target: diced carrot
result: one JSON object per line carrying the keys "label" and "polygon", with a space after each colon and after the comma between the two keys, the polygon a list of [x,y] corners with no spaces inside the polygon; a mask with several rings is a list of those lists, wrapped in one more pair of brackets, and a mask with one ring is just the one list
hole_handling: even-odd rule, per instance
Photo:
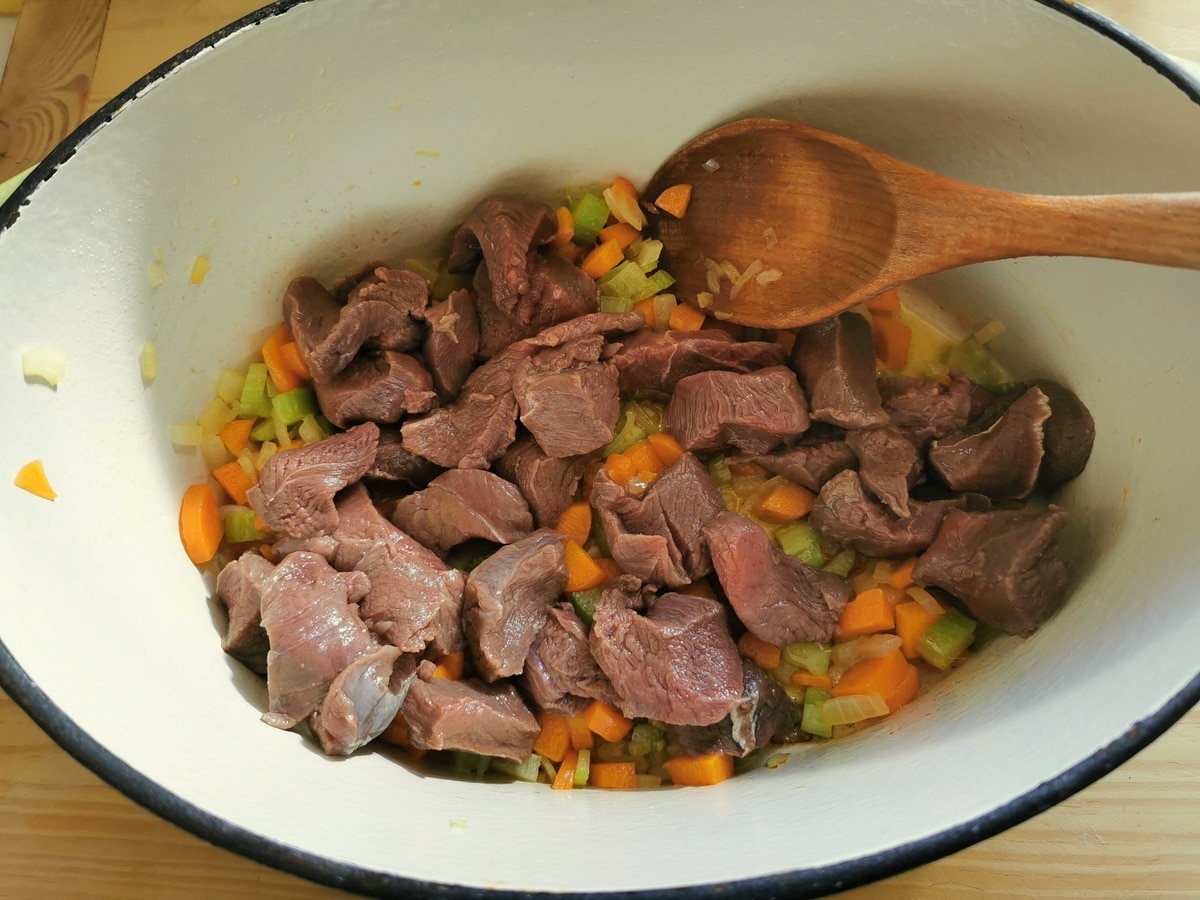
{"label": "diced carrot", "polygon": [[656,207],[678,219],[683,218],[689,204],[692,191],[692,184],[682,183],[667,187],[653,202]]}
{"label": "diced carrot", "polygon": [[638,783],[636,768],[634,762],[591,762],[589,770],[588,783],[591,787],[613,789],[635,789]]}
{"label": "diced carrot", "polygon": [[671,314],[668,324],[669,330],[684,331],[696,331],[704,328],[707,316],[698,309],[684,303],[677,303]]}
{"label": "diced carrot", "polygon": [[624,451],[624,455],[630,460],[637,472],[648,472],[656,474],[662,471],[665,466],[648,440],[644,439],[633,444]]}
{"label": "diced carrot", "polygon": [[23,465],[15,476],[13,484],[41,498],[53,501],[57,495],[50,485],[41,460],[37,459]]}
{"label": "diced carrot", "polygon": [[764,670],[772,670],[779,666],[781,661],[781,649],[759,638],[750,632],[746,632],[739,640],[737,646],[740,653],[756,662]]}
{"label": "diced carrot", "polygon": [[656,329],[656,321],[654,313],[654,306],[653,297],[639,301],[634,304],[632,311],[643,314],[646,328]]}
{"label": "diced carrot", "polygon": [[638,192],[630,180],[619,176],[610,187],[603,192],[604,199],[613,215],[619,222],[625,222],[640,230],[646,225],[646,217],[639,204]]}
{"label": "diced carrot", "polygon": [[304,381],[311,381],[312,376],[309,367],[300,350],[298,343],[290,340],[279,348],[280,355],[287,366]]}
{"label": "diced carrot", "polygon": [[783,524],[796,521],[808,514],[815,500],[815,494],[800,485],[787,481],[777,486],[755,504],[753,511],[760,518],[775,524]]}
{"label": "diced carrot", "polygon": [[266,365],[271,379],[278,391],[282,393],[296,389],[303,386],[303,382],[287,363],[281,353],[281,349],[290,339],[285,325],[281,324],[265,341],[262,349],[263,361]]}
{"label": "diced carrot", "polygon": [[588,503],[581,501],[572,504],[563,512],[555,526],[554,530],[566,536],[581,545],[586,544],[592,528],[592,509]]}
{"label": "diced carrot", "polygon": [[611,742],[616,742],[624,739],[633,726],[633,722],[605,701],[596,699],[584,709],[581,715],[590,730],[604,739]]}
{"label": "diced carrot", "polygon": [[563,246],[556,246],[552,248],[552,252],[565,259],[577,264],[581,262],[586,252],[587,248],[573,242],[570,242]]}
{"label": "diced carrot", "polygon": [[683,456],[685,451],[676,439],[668,433],[662,432],[657,432],[649,435],[646,439],[664,467],[674,463]]}
{"label": "diced carrot", "polygon": [[259,553],[270,563],[277,564],[279,560],[273,546],[270,544],[264,543],[259,546]]}
{"label": "diced carrot", "polygon": [[533,747],[534,751],[555,762],[563,760],[570,748],[570,730],[565,717],[550,713],[543,713],[540,717],[541,731]]}
{"label": "diced carrot", "polygon": [[887,583],[893,587],[899,589],[903,589],[913,584],[913,572],[917,560],[915,556],[899,563],[892,571],[888,578]]}
{"label": "diced carrot", "polygon": [[637,466],[623,453],[615,453],[610,455],[605,462],[604,467],[608,472],[614,483],[624,486],[637,472]]}
{"label": "diced carrot", "polygon": [[243,505],[247,503],[247,492],[254,485],[246,474],[239,462],[235,460],[220,466],[212,472],[213,476],[235,502]]}
{"label": "diced carrot", "polygon": [[791,354],[795,343],[796,337],[795,332],[787,330],[776,330],[771,337],[772,341],[783,347],[786,353]]}
{"label": "diced carrot", "polygon": [[572,214],[566,206],[561,206],[556,209],[557,230],[552,240],[552,245],[556,248],[563,248],[572,242],[575,232],[575,226]]}
{"label": "diced carrot", "polygon": [[182,499],[179,518],[179,529],[183,545],[190,560],[195,564],[200,565],[212,559],[218,549],[223,533],[215,494],[207,484],[197,484],[189,487],[185,492]]}
{"label": "diced carrot", "polygon": [[411,746],[407,725],[402,713],[397,712],[392,721],[380,736],[382,740],[393,745],[407,748]]}
{"label": "diced carrot", "polygon": [[818,675],[810,673],[801,669],[794,672],[791,676],[791,680],[794,685],[819,688],[827,690],[830,690],[832,686],[832,681],[829,675]]}
{"label": "diced carrot", "polygon": [[551,786],[553,790],[570,790],[574,788],[574,782],[575,770],[578,763],[578,751],[570,750],[566,754],[559,766],[554,780]]}
{"label": "diced carrot", "polygon": [[903,640],[901,649],[905,657],[913,659],[919,656],[917,646],[925,631],[942,615],[928,610],[915,600],[897,604],[894,610],[896,634]]}
{"label": "diced carrot", "polygon": [[882,362],[885,368],[896,370],[901,369],[907,364],[912,335],[912,329],[897,319],[890,316],[877,315],[872,317],[874,345],[876,357]]}
{"label": "diced carrot", "polygon": [[451,680],[461,680],[463,676],[465,667],[465,653],[460,650],[443,655],[437,660],[433,677],[439,677]]}
{"label": "diced carrot", "polygon": [[716,594],[707,578],[702,578],[675,589],[679,593],[716,600]]}
{"label": "diced carrot", "polygon": [[601,584],[608,584],[614,581],[623,574],[621,569],[615,560],[607,558],[595,558],[594,561],[604,574],[604,580]]}
{"label": "diced carrot", "polygon": [[574,750],[591,749],[594,745],[593,734],[582,716],[572,716],[567,719],[571,745]]}
{"label": "diced carrot", "polygon": [[877,694],[887,703],[889,711],[893,713],[912,699],[919,685],[919,677],[916,667],[909,662],[899,649],[883,656],[865,659],[848,668],[832,688],[833,696],[838,697],[854,695]]}
{"label": "diced carrot", "polygon": [[624,260],[624,255],[619,243],[615,240],[610,240],[600,244],[588,253],[584,258],[581,267],[588,276],[594,279],[600,278]]}
{"label": "diced carrot", "polygon": [[625,250],[641,237],[640,231],[628,223],[622,222],[616,222],[601,229],[598,234],[599,241],[603,243],[609,240],[616,240],[621,248]]}
{"label": "diced carrot", "polygon": [[254,423],[252,419],[235,418],[229,421],[218,430],[218,436],[233,456],[239,456],[247,444]]}
{"label": "diced carrot", "polygon": [[875,315],[884,314],[891,314],[899,311],[901,307],[900,299],[897,292],[893,289],[885,292],[867,301],[865,305],[870,312]]}
{"label": "diced carrot", "polygon": [[721,782],[733,776],[733,761],[731,756],[721,753],[713,753],[700,756],[692,756],[680,755],[667,760],[662,764],[675,785],[698,786],[710,786]]}
{"label": "diced carrot", "polygon": [[565,591],[570,592],[585,591],[603,584],[605,579],[605,572],[580,544],[570,538],[565,544],[565,563],[568,575]]}
{"label": "diced carrot", "polygon": [[843,608],[839,619],[838,634],[839,639],[850,639],[863,635],[892,630],[895,625],[893,610],[885,592],[877,588],[862,591]]}

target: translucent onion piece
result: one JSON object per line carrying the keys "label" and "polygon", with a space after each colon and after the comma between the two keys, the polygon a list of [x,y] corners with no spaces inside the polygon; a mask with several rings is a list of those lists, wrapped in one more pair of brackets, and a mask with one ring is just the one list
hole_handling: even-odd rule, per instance
{"label": "translucent onion piece", "polygon": [[169,426],[169,438],[172,444],[182,447],[192,447],[199,446],[204,435],[202,427],[197,422],[186,422],[184,423],[174,423]]}
{"label": "translucent onion piece", "polygon": [[167,275],[165,268],[159,260],[153,260],[148,263],[147,270],[147,280],[150,287],[155,288],[160,286],[166,281]]}
{"label": "translucent onion piece", "polygon": [[761,259],[756,259],[747,266],[747,267],[734,282],[731,289],[730,294],[731,299],[735,299],[748,282],[754,279],[764,268],[763,263]]}
{"label": "translucent onion piece", "polygon": [[231,403],[236,400],[240,400],[246,378],[247,373],[225,368],[219,373],[216,384],[216,394],[227,403]]}
{"label": "translucent onion piece", "polygon": [[158,358],[156,345],[152,342],[146,342],[143,346],[140,358],[141,373],[143,381],[148,384],[154,381],[157,377],[159,373]]}
{"label": "translucent onion piece", "polygon": [[832,698],[824,703],[822,711],[826,724],[831,726],[851,724],[887,714],[890,710],[881,696],[877,694],[866,695],[853,695]]}
{"label": "translucent onion piece", "polygon": [[861,637],[848,641],[835,644],[832,649],[830,657],[831,665],[844,670],[860,661],[863,657],[860,647]]}
{"label": "translucent onion piece", "polygon": [[909,587],[906,592],[909,597],[916,602],[926,611],[933,614],[940,614],[945,612],[945,608],[925,589],[915,585]]}
{"label": "translucent onion piece", "polygon": [[712,173],[718,171],[721,167],[719,163],[716,159],[710,159],[701,165],[706,172]]}
{"label": "translucent onion piece", "polygon": [[763,235],[766,242],[767,249],[772,249],[776,247],[778,243],[777,233],[773,227],[768,227],[763,231]]}
{"label": "translucent onion piece", "polygon": [[867,659],[885,656],[899,649],[903,645],[903,641],[899,636],[892,634],[873,634],[857,639],[858,651],[862,658]]}
{"label": "translucent onion piece", "polygon": [[189,277],[190,282],[194,285],[200,285],[204,280],[210,270],[210,264],[207,257],[202,255],[196,257],[192,266]]}
{"label": "translucent onion piece", "polygon": [[986,344],[1005,332],[1005,326],[997,320],[992,320],[975,332],[973,336],[978,343],[982,345]]}
{"label": "translucent onion piece", "polygon": [[39,379],[51,386],[56,386],[65,375],[66,357],[62,352],[48,346],[40,346],[26,349],[22,354],[22,368],[24,376],[27,380]]}
{"label": "translucent onion piece", "polygon": [[701,309],[705,309],[712,305],[714,298],[713,293],[707,292],[698,292],[696,299],[697,306]]}
{"label": "translucent onion piece", "polygon": [[767,285],[775,282],[781,279],[783,275],[782,271],[776,268],[768,268],[759,273],[756,279],[757,283],[761,285]]}
{"label": "translucent onion piece", "polygon": [[214,470],[232,459],[222,440],[216,434],[204,434],[200,444],[201,454],[209,471]]}

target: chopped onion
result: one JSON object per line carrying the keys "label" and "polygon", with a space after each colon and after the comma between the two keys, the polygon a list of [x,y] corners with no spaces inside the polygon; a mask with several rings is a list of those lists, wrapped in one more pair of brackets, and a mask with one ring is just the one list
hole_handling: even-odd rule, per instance
{"label": "chopped onion", "polygon": [[675,296],[670,294],[660,294],[653,297],[652,305],[656,331],[663,332],[668,331],[670,319],[677,305]]}
{"label": "chopped onion", "polygon": [[727,279],[732,283],[738,282],[740,274],[736,267],[730,262],[726,260],[719,263],[722,272]]}
{"label": "chopped onion", "polygon": [[276,453],[278,448],[276,442],[269,440],[263,442],[254,462],[260,474],[262,469],[272,456]]}
{"label": "chopped onion", "polygon": [[698,292],[696,299],[696,304],[701,309],[707,309],[713,302],[714,298],[712,293],[706,292]]}
{"label": "chopped onion", "polygon": [[143,347],[140,359],[141,372],[143,380],[146,384],[153,382],[159,373],[157,350],[156,345],[152,342],[146,342]]}
{"label": "chopped onion", "polygon": [[860,648],[861,637],[848,641],[834,644],[831,651],[830,658],[830,664],[844,670],[852,666],[863,658]]}
{"label": "chopped onion", "polygon": [[768,227],[762,232],[765,239],[767,249],[772,249],[776,247],[778,243],[777,233],[773,227]]}
{"label": "chopped onion", "polygon": [[941,614],[945,612],[945,608],[934,598],[932,594],[923,588],[914,585],[907,588],[906,593],[926,611],[932,614]]}
{"label": "chopped onion", "polygon": [[716,319],[722,321],[728,320],[733,317],[731,312],[720,310],[712,312],[712,316]]}
{"label": "chopped onion", "polygon": [[661,786],[663,780],[661,776],[639,773],[637,776],[637,786],[639,789],[650,788],[656,788]]}
{"label": "chopped onion", "polygon": [[155,288],[160,286],[166,281],[167,275],[165,268],[159,260],[153,260],[148,263],[147,270],[147,279],[150,287]]}
{"label": "chopped onion", "polygon": [[204,434],[200,444],[201,455],[209,471],[214,470],[229,461],[231,457],[225,445],[216,434]]}
{"label": "chopped onion", "polygon": [[253,483],[257,483],[258,479],[258,472],[254,464],[254,458],[252,452],[247,448],[242,451],[237,458],[237,462],[249,480]]}
{"label": "chopped onion", "polygon": [[735,281],[731,288],[730,295],[731,299],[736,298],[746,284],[756,277],[763,268],[763,264],[761,259],[756,259],[747,266],[747,267]]}
{"label": "chopped onion", "polygon": [[982,345],[986,344],[1006,331],[1004,325],[996,320],[992,320],[975,332],[974,337],[977,342]]}
{"label": "chopped onion", "polygon": [[173,423],[169,426],[168,435],[172,444],[182,447],[192,447],[199,446],[204,435],[203,429],[197,422],[187,422],[185,423]]}
{"label": "chopped onion", "polygon": [[51,386],[56,386],[65,375],[66,361],[65,354],[53,348],[45,346],[39,346],[25,350],[22,354],[22,368],[24,376],[27,380],[39,379]]}
{"label": "chopped onion", "polygon": [[892,568],[891,564],[885,561],[878,561],[874,567],[873,574],[875,581],[883,583],[888,581],[892,573]]}
{"label": "chopped onion", "polygon": [[890,709],[879,694],[867,694],[865,695],[852,695],[832,698],[823,704],[822,713],[826,724],[832,726],[850,724],[887,714]]}
{"label": "chopped onion", "polygon": [[703,260],[706,266],[706,284],[710,292],[714,295],[719,295],[721,291],[721,285],[720,281],[723,273],[719,265],[712,260],[707,259]]}
{"label": "chopped onion", "polygon": [[858,638],[858,651],[863,659],[875,658],[885,656],[897,650],[903,645],[903,641],[899,636],[892,634],[874,634]]}
{"label": "chopped onion", "polygon": [[232,369],[224,368],[219,373],[216,384],[216,394],[227,403],[231,403],[241,397],[246,378],[246,373],[237,371]]}
{"label": "chopped onion", "polygon": [[872,570],[865,570],[855,575],[851,578],[851,586],[856,595],[872,589],[876,587],[876,582]]}
{"label": "chopped onion", "polygon": [[711,158],[701,165],[706,172],[711,173],[718,171],[721,167],[718,161]]}
{"label": "chopped onion", "polygon": [[630,201],[627,197],[611,188],[603,190],[603,197],[611,211],[618,221],[629,224],[639,231],[645,227],[647,220],[645,215],[635,199]]}
{"label": "chopped onion", "polygon": [[203,429],[206,435],[214,435],[226,424],[236,418],[236,413],[231,407],[218,397],[214,397],[197,417],[197,421]]}
{"label": "chopped onion", "polygon": [[790,754],[779,752],[773,754],[766,759],[765,763],[765,767],[769,769],[775,769],[787,763],[790,758]]}
{"label": "chopped onion", "polygon": [[779,281],[783,275],[782,271],[776,268],[769,268],[763,270],[756,278],[757,283],[761,285],[767,285]]}
{"label": "chopped onion", "polygon": [[210,264],[207,257],[202,255],[196,257],[192,266],[189,277],[190,282],[194,285],[200,285],[204,280],[210,270]]}

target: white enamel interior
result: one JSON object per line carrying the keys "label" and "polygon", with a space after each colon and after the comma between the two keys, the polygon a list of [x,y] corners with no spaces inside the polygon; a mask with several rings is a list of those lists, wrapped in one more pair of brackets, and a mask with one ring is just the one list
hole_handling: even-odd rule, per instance
{"label": "white enamel interior", "polygon": [[[1067,606],[1030,641],[1003,640],[890,721],[847,741],[800,750],[788,765],[706,789],[627,794],[470,783],[417,775],[379,753],[331,762],[298,736],[259,723],[262,690],[223,654],[209,588],[182,554],[175,529],[178,499],[200,462],[167,444],[167,423],[191,418],[207,400],[219,366],[238,363],[273,321],[286,280],[301,272],[332,279],[373,258],[399,259],[433,245],[476,199],[499,188],[543,193],[624,173],[639,181],[693,133],[753,111],[783,114],[850,135],[919,164],[998,187],[1048,192],[1188,190],[1200,185],[1200,110],[1176,87],[1114,42],[1031,0],[797,0],[751,3],[642,0],[636,3],[313,0],[233,36],[182,65],[100,128],[40,187],[0,242],[0,357],[8,438],[0,444],[0,477],[41,456],[59,497],[55,504],[0,486],[0,639],[32,679],[81,728],[124,761],[187,802],[253,832],[320,857],[430,882],[554,891],[650,888],[722,881],[845,862],[924,838],[988,813],[1084,760],[1171,699],[1198,671],[1200,554],[1195,553],[1195,336],[1200,328],[1200,275],[1103,261],[1037,260],[997,263],[928,280],[925,289],[951,309],[1006,323],[996,346],[1017,372],[1061,377],[1088,401],[1099,428],[1089,469],[1067,492],[1077,577]],[[69,373],[56,391],[20,380],[19,353],[35,343],[65,350]],[[139,350],[156,341],[163,374],[148,388],[139,379]],[[200,287],[187,283],[191,261],[204,253],[213,269]],[[160,247],[168,280],[151,289],[146,273]]]}

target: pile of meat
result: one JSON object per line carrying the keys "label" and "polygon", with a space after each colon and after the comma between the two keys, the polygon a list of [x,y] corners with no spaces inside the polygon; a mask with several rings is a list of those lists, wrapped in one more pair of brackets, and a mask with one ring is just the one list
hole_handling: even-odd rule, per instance
{"label": "pile of meat", "polygon": [[[309,277],[292,282],[283,301],[285,319],[311,369],[323,413],[344,431],[316,444],[275,454],[249,498],[260,519],[280,535],[273,564],[252,551],[224,567],[217,588],[230,613],[225,649],[268,680],[268,724],[288,729],[306,720],[329,754],[349,754],[378,735],[401,710],[414,748],[463,750],[518,761],[528,757],[538,733],[537,710],[572,713],[599,697],[629,715],[664,722],[683,749],[744,755],[794,725],[795,707],[777,684],[736,649],[735,636],[747,630],[772,644],[829,640],[852,590],[847,580],[782,553],[757,523],[727,511],[700,457],[718,452],[759,465],[819,492],[810,521],[827,539],[875,558],[919,556],[916,579],[949,592],[985,623],[1017,634],[1031,630],[1061,602],[1068,576],[1055,539],[1068,517],[1063,509],[1024,501],[1078,474],[1091,451],[1092,421],[1077,397],[1055,383],[1033,382],[994,398],[955,372],[947,384],[877,376],[867,320],[849,313],[800,331],[791,357],[774,342],[735,341],[723,330],[657,333],[644,328],[640,314],[599,314],[597,287],[578,267],[545,250],[556,223],[549,207],[515,198],[491,198],[475,208],[454,239],[451,267],[473,275],[473,287],[432,304],[424,278],[380,265],[334,294]],[[616,483],[597,464],[627,397],[667,402],[663,423],[687,452],[640,494]],[[551,530],[586,474],[606,544],[624,574],[604,590],[589,627],[565,599],[564,537]],[[456,547],[479,538],[498,548],[467,573],[445,561]],[[435,658],[465,648],[474,675],[457,681],[433,677]],[[678,590],[715,572],[719,600]]]}

